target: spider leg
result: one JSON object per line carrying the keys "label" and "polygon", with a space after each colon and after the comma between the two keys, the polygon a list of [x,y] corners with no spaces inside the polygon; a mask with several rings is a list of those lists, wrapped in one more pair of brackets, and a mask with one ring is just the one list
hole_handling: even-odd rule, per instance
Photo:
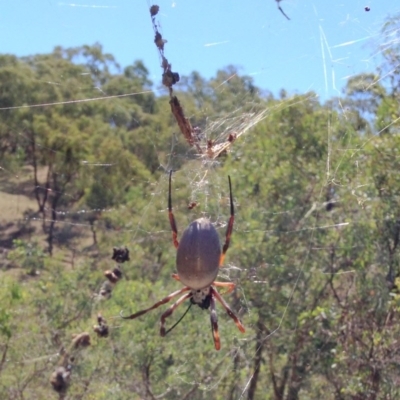
{"label": "spider leg", "polygon": [[178,281],[180,281],[180,279],[179,275],[174,273],[174,274],[171,275],[172,278]]}
{"label": "spider leg", "polygon": [[178,249],[179,243],[177,239],[177,233],[178,235],[177,227],[174,215],[172,211],[171,189],[171,182],[172,170],[170,170],[169,177],[169,185],[168,206],[168,211],[170,224],[172,232],[173,242],[173,243],[176,249],[177,247]]}
{"label": "spider leg", "polygon": [[192,293],[187,293],[182,296],[171,306],[161,315],[161,319],[160,334],[163,338],[166,334],[165,325],[165,321],[174,311],[180,304],[189,298],[192,297]]}
{"label": "spider leg", "polygon": [[223,287],[227,288],[227,291],[222,294],[227,294],[232,292],[236,285],[232,282],[222,282],[214,281],[213,284],[213,286],[219,287]]}
{"label": "spider leg", "polygon": [[213,296],[211,296],[210,301],[210,316],[212,333],[215,347],[216,350],[220,350],[220,338],[218,328],[218,321],[215,304],[215,300],[214,300]]}
{"label": "spider leg", "polygon": [[211,293],[221,304],[224,308],[227,313],[234,321],[239,330],[243,333],[245,332],[245,329],[239,319],[230,308],[228,305],[218,292],[212,285],[211,288]]}
{"label": "spider leg", "polygon": [[223,246],[222,253],[220,257],[219,267],[220,266],[222,265],[224,261],[225,255],[229,247],[231,235],[233,230],[234,218],[234,208],[232,192],[231,181],[230,176],[228,176],[229,185],[230,197],[230,217],[226,233],[226,237],[225,242]]}
{"label": "spider leg", "polygon": [[152,306],[146,309],[137,312],[126,317],[123,317],[121,311],[121,318],[126,319],[134,319],[152,310],[157,308],[162,305],[167,303],[173,298],[187,291],[192,290],[188,287],[185,287],[181,289],[172,293],[166,297],[156,303]]}
{"label": "spider leg", "polygon": [[286,14],[281,7],[279,3],[281,3],[279,2],[283,0],[276,0],[279,11],[289,20],[291,19],[286,15]]}

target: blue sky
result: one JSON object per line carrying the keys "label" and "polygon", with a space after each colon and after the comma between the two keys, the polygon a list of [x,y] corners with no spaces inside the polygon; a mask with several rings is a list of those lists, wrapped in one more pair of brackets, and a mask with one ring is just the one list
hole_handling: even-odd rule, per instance
{"label": "blue sky", "polygon": [[[241,73],[252,75],[257,85],[276,94],[282,87],[291,93],[313,90],[323,98],[337,95],[349,76],[366,71],[374,71],[379,62],[377,47],[382,41],[379,32],[386,17],[400,12],[400,0],[283,0],[280,5],[291,19],[290,22],[280,13],[274,0],[158,0],[160,31],[168,42],[165,48],[165,55],[172,64],[173,70],[185,75],[196,69],[206,78],[212,77],[218,69],[230,64],[242,67]],[[99,42],[104,46],[104,50],[113,54],[122,66],[130,65],[134,60],[141,59],[149,69],[153,82],[158,85],[161,79],[161,71],[159,57],[153,42],[154,35],[148,10],[152,3],[148,0],[2,0],[1,5],[0,22],[1,52],[15,54],[19,56],[49,52],[57,45],[68,47]],[[364,11],[366,6],[370,6],[370,12]]]}

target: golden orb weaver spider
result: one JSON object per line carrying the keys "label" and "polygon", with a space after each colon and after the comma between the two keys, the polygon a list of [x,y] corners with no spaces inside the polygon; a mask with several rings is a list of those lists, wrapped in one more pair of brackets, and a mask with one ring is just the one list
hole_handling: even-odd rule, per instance
{"label": "golden orb weaver spider", "polygon": [[231,282],[215,282],[219,269],[223,263],[225,255],[229,247],[234,221],[234,209],[230,176],[228,176],[230,196],[230,217],[226,233],[225,242],[221,251],[221,246],[218,234],[208,218],[200,218],[190,223],[182,235],[180,242],[178,240],[178,230],[172,209],[171,190],[171,183],[172,171],[170,171],[169,178],[168,212],[172,235],[173,243],[177,251],[176,265],[178,273],[171,276],[181,282],[185,287],[170,294],[150,307],[126,317],[120,316],[124,319],[134,319],[168,302],[176,296],[183,294],[180,298],[161,315],[160,335],[165,336],[176,324],[169,331],[165,330],[165,320],[173,313],[176,308],[186,300],[190,299],[191,304],[196,304],[203,309],[210,309],[211,326],[215,349],[219,351],[221,347],[215,303],[215,299],[220,302],[226,312],[233,320],[240,331],[244,333],[245,329],[241,322],[218,292],[216,287],[222,287],[227,289],[226,293],[230,293],[235,288],[235,284]]}

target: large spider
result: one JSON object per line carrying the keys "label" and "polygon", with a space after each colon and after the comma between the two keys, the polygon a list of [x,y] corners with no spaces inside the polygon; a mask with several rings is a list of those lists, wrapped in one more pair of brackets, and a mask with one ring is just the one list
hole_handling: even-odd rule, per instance
{"label": "large spider", "polygon": [[241,322],[218,292],[216,287],[222,287],[227,289],[226,293],[231,293],[235,286],[233,282],[219,282],[215,281],[229,246],[234,222],[234,208],[232,194],[231,181],[229,175],[230,207],[231,213],[227,228],[225,242],[222,249],[217,231],[208,218],[200,218],[192,222],[183,233],[180,243],[177,238],[178,233],[175,218],[172,211],[171,188],[171,171],[169,175],[169,186],[168,205],[169,219],[172,231],[173,244],[177,250],[176,266],[178,273],[171,276],[186,286],[170,294],[150,307],[123,318],[128,319],[134,319],[168,302],[173,298],[184,293],[180,298],[161,315],[160,335],[165,336],[172,328],[167,332],[165,328],[165,321],[181,303],[190,298],[191,304],[196,304],[203,309],[210,309],[211,327],[216,351],[221,349],[218,328],[218,323],[215,305],[215,299],[221,303],[227,313],[233,320],[241,332],[246,332]]}

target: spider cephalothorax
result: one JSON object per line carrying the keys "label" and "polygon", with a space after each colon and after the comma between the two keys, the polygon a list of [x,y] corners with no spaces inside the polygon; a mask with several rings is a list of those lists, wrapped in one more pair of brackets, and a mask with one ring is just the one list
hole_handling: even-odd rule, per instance
{"label": "spider cephalothorax", "polygon": [[193,290],[191,292],[191,296],[190,300],[192,304],[196,304],[202,309],[207,309],[210,307],[211,297],[211,287],[208,287],[203,289]]}
{"label": "spider cephalothorax", "polygon": [[234,220],[234,209],[230,177],[228,177],[230,194],[230,208],[231,214],[228,224],[225,241],[222,249],[217,231],[208,218],[200,218],[190,223],[182,235],[180,243],[177,238],[178,233],[175,218],[172,211],[171,188],[171,171],[169,175],[169,185],[168,210],[174,245],[177,250],[177,274],[173,274],[173,278],[181,282],[185,287],[172,293],[149,308],[135,313],[123,319],[134,319],[168,302],[177,295],[183,295],[161,315],[160,335],[164,336],[169,332],[165,328],[165,321],[181,303],[189,299],[192,304],[196,304],[203,309],[210,309],[210,319],[215,348],[220,350],[220,342],[215,304],[215,299],[222,305],[227,313],[234,321],[240,331],[245,333],[245,328],[218,292],[216,287],[222,287],[226,289],[226,293],[230,293],[236,285],[231,282],[219,282],[215,281],[229,246]]}

